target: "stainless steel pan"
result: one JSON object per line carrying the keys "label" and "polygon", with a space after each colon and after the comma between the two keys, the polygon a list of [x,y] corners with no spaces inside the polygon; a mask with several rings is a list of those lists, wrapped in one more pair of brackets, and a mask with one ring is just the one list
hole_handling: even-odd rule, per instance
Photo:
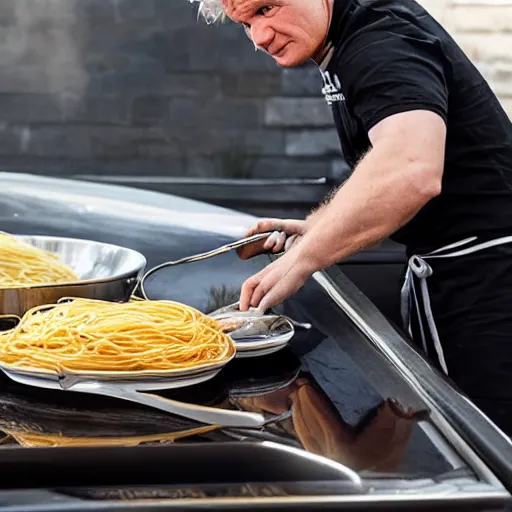
{"label": "stainless steel pan", "polygon": [[86,240],[67,238],[43,236],[31,236],[25,235],[17,237],[36,247],[50,252],[60,257],[63,263],[71,267],[81,280],[76,282],[48,285],[42,285],[19,288],[0,288],[0,314],[22,316],[30,309],[40,305],[53,304],[63,297],[77,297],[111,301],[125,301],[129,299],[143,274],[146,264],[146,258],[136,251],[115,245]]}

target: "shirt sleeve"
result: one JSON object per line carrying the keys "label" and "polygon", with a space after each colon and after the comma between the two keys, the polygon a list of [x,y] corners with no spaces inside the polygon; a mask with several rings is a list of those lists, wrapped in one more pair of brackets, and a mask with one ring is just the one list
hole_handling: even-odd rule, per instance
{"label": "shirt sleeve", "polygon": [[415,32],[409,27],[402,28],[398,26],[391,29],[367,28],[353,38],[345,45],[338,60],[340,76],[348,107],[362,121],[364,128],[368,131],[376,124],[390,115],[418,109],[436,112],[446,123],[448,107],[448,94],[441,46],[439,41],[425,35],[419,31]]}

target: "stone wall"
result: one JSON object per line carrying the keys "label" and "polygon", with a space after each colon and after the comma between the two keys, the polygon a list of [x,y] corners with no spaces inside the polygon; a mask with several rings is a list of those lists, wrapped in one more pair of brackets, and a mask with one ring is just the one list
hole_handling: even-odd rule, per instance
{"label": "stone wall", "polygon": [[[327,105],[319,95],[321,80],[316,68],[281,70],[268,57],[254,51],[239,26],[211,27],[197,21],[195,9],[184,0],[1,0],[0,11],[0,169],[60,175],[102,174],[235,177],[303,177],[340,176],[345,168]],[[512,112],[512,91],[509,83],[512,28],[511,3],[500,2],[500,6],[467,5],[455,0],[424,0],[425,5],[455,32],[457,38],[491,80],[507,108]]]}

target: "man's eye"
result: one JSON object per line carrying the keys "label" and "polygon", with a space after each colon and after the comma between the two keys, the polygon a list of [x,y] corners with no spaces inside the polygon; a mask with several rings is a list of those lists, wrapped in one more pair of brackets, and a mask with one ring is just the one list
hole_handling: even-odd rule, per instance
{"label": "man's eye", "polygon": [[273,7],[271,6],[265,6],[258,9],[257,14],[261,15],[265,15],[272,10]]}

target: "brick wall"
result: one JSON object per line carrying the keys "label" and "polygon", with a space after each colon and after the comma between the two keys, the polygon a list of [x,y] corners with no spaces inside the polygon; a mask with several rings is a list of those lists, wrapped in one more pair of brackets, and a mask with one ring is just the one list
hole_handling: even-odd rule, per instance
{"label": "brick wall", "polygon": [[[1,0],[0,9],[0,169],[51,174],[101,174],[244,177],[297,177],[340,176],[345,169],[327,105],[319,95],[321,81],[316,68],[281,70],[270,59],[254,51],[239,26],[208,27],[197,21],[195,10],[184,0]],[[448,27],[489,78],[508,109],[512,112],[511,71],[512,25],[511,2],[494,5],[438,0],[424,0],[424,4]]]}
{"label": "brick wall", "polygon": [[[321,81],[317,70],[283,72],[271,60],[252,48],[241,29],[233,25],[213,27],[198,22],[194,8],[184,0],[1,0],[0,8],[0,169],[52,174],[134,174],[238,177],[325,176],[340,168],[339,150],[326,104],[318,95]],[[295,116],[298,103],[303,107],[300,119]]]}
{"label": "brick wall", "polygon": [[512,0],[420,0],[423,5],[443,24],[488,80],[508,113],[512,118]]}

